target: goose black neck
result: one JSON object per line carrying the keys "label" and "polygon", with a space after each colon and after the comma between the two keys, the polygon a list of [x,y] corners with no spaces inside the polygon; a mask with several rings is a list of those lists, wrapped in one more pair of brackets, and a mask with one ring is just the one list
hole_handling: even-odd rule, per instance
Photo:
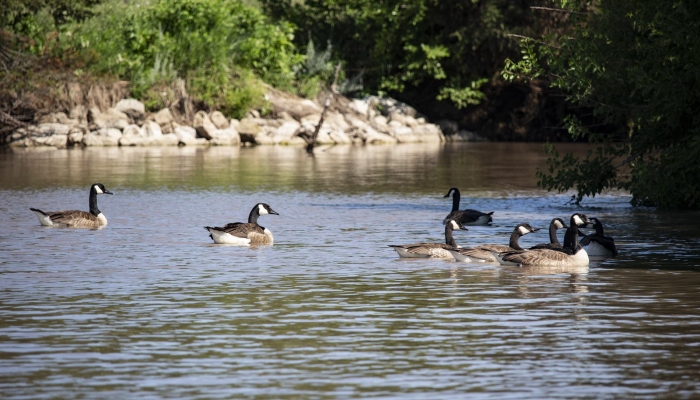
{"label": "goose black neck", "polygon": [[516,230],[512,233],[510,238],[509,245],[512,248],[516,250],[524,250],[520,247],[519,242],[520,235],[516,227]]}
{"label": "goose black neck", "polygon": [[564,243],[563,247],[566,249],[570,249],[574,254],[580,250],[581,248],[578,241],[578,234],[579,230],[575,223],[568,228],[565,234],[564,239]]}
{"label": "goose black neck", "polygon": [[598,221],[595,226],[596,235],[597,234],[603,236],[604,236],[604,229],[601,223]]}
{"label": "goose black neck", "polygon": [[553,244],[559,244],[559,242],[557,236],[557,228],[554,224],[550,225],[549,230],[550,243]]}
{"label": "goose black neck", "polygon": [[453,247],[457,247],[456,243],[453,236],[453,229],[452,224],[453,223],[449,222],[446,224],[445,231],[445,238],[446,244]]}
{"label": "goose black neck", "polygon": [[260,215],[259,212],[259,207],[257,204],[251,211],[248,218],[248,223],[253,223],[257,224],[257,221]]}
{"label": "goose black neck", "polygon": [[453,188],[453,201],[452,212],[459,210],[460,200],[460,194],[459,190],[455,188],[454,190]]}
{"label": "goose black neck", "polygon": [[97,204],[97,193],[94,187],[95,186],[93,186],[90,191],[89,198],[89,205],[90,211],[89,211],[92,215],[97,216],[100,214],[100,211]]}

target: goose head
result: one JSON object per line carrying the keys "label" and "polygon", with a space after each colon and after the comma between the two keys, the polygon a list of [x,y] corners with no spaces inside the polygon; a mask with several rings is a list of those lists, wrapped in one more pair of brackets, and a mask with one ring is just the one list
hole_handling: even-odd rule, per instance
{"label": "goose head", "polygon": [[568,227],[561,218],[555,218],[551,221],[551,225],[557,229],[561,229],[568,228]]}
{"label": "goose head", "polygon": [[467,231],[468,229],[463,225],[459,222],[453,219],[450,219],[446,225],[447,230],[448,229],[455,230],[462,230]]}
{"label": "goose head", "polygon": [[271,208],[268,204],[264,203],[259,203],[257,204],[258,214],[261,215],[279,215],[278,213]]}
{"label": "goose head", "polygon": [[573,226],[584,227],[588,224],[589,220],[584,214],[580,213],[574,213],[571,217],[570,221],[570,225]]}
{"label": "goose head", "polygon": [[517,225],[514,230],[514,233],[521,237],[527,234],[540,230],[540,228],[535,228],[530,225],[530,224],[526,223],[522,223],[522,224]]}
{"label": "goose head", "polygon": [[450,188],[447,193],[444,197],[445,198],[447,198],[451,196],[453,192],[457,195],[459,195],[459,189],[455,187],[451,188]]}
{"label": "goose head", "polygon": [[99,183],[94,183],[91,188],[91,190],[95,192],[97,194],[108,194],[112,195],[113,193],[107,190],[103,184]]}

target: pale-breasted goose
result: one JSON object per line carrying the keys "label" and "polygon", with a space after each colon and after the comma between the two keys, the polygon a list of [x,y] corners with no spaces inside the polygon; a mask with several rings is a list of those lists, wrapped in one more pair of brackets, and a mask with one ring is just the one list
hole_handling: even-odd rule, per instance
{"label": "pale-breasted goose", "polygon": [[484,213],[476,210],[471,209],[459,210],[460,198],[460,193],[458,188],[454,187],[449,189],[448,193],[443,197],[450,197],[451,194],[453,198],[453,205],[452,210],[448,216],[443,220],[443,224],[445,224],[451,219],[457,220],[459,222],[463,225],[471,226],[482,225],[487,225],[492,222],[492,216],[493,212]]}
{"label": "pale-breasted goose", "polygon": [[589,265],[589,259],[588,255],[578,242],[578,227],[586,224],[588,220],[584,214],[576,213],[571,216],[570,225],[566,232],[562,250],[539,249],[531,250],[525,250],[502,253],[498,254],[499,261],[502,265],[533,266],[562,267],[583,267]]}
{"label": "pale-breasted goose", "polygon": [[468,262],[499,262],[493,253],[508,252],[506,251],[522,250],[522,248],[519,244],[519,238],[525,235],[539,230],[539,228],[534,228],[525,222],[516,226],[511,234],[508,246],[494,244],[480,245],[473,248],[463,248],[451,252],[457,261]]}
{"label": "pale-breasted goose", "polygon": [[90,211],[86,212],[77,210],[66,210],[50,212],[45,212],[35,208],[30,208],[37,216],[41,225],[46,226],[81,228],[98,228],[106,226],[108,222],[105,216],[102,214],[97,205],[97,195],[102,194],[114,194],[107,190],[103,184],[96,183],[91,186],[89,196],[89,205]]}
{"label": "pale-breasted goose", "polygon": [[580,242],[581,246],[585,249],[589,256],[596,257],[613,257],[617,256],[618,252],[613,238],[609,236],[604,236],[604,229],[602,223],[596,218],[593,217],[588,220],[590,221],[585,227],[594,228],[597,232],[581,237]]}
{"label": "pale-breasted goose", "polygon": [[445,243],[418,243],[403,245],[388,245],[396,251],[401,258],[430,258],[453,259],[453,257],[449,250],[459,248],[454,239],[453,234],[453,230],[468,230],[464,226],[454,220],[450,220],[445,226]]}
{"label": "pale-breasted goose", "polygon": [[259,203],[254,206],[249,215],[248,219],[248,223],[237,222],[228,224],[222,227],[204,227],[210,232],[210,236],[215,243],[219,244],[254,245],[272,245],[274,241],[272,233],[267,229],[257,224],[257,220],[260,215],[280,215],[272,209],[269,205],[264,203]]}
{"label": "pale-breasted goose", "polygon": [[559,241],[557,237],[557,229],[569,228],[568,227],[561,218],[554,218],[550,223],[549,227],[549,231],[550,243],[544,243],[540,244],[530,247],[531,250],[536,249],[542,249],[561,250],[563,247]]}

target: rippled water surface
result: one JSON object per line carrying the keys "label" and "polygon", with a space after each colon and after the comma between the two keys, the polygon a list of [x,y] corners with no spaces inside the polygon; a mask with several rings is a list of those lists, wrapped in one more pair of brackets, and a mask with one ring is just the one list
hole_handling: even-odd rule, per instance
{"label": "rippled water surface", "polygon": [[[337,398],[358,397],[416,399],[451,398],[693,398],[700,395],[700,214],[631,208],[628,195],[610,192],[579,207],[566,204],[569,194],[553,195],[536,189],[534,171],[545,164],[540,145],[508,144],[462,144],[446,146],[418,145],[319,148],[314,158],[294,147],[113,149],[0,152],[0,398]],[[578,211],[600,218],[618,244],[620,256],[576,270],[522,268],[428,260],[400,260],[388,244],[444,240],[442,221],[452,202],[442,197],[452,185],[462,189],[463,207],[495,212],[493,225],[454,233],[459,244],[506,243],[513,226],[524,221],[545,229],[520,240],[525,246],[547,241],[548,220]],[[260,223],[275,233],[274,247],[247,248],[212,244],[203,226],[243,221],[255,202],[268,202],[280,216],[261,216]],[[29,208],[88,210],[88,187],[100,181],[115,194],[97,199],[110,225],[98,231],[41,227]]]}

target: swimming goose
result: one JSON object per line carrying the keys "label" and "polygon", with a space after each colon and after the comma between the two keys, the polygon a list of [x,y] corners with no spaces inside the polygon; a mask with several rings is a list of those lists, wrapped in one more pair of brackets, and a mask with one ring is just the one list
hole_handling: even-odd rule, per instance
{"label": "swimming goose", "polygon": [[452,255],[448,250],[459,248],[453,237],[453,230],[468,230],[465,227],[455,220],[449,220],[445,227],[445,244],[441,243],[417,243],[405,245],[388,245],[396,251],[401,258],[431,258],[454,259]]}
{"label": "swimming goose", "polygon": [[30,208],[36,215],[43,226],[71,227],[76,228],[97,228],[106,226],[108,222],[106,218],[99,210],[97,204],[97,194],[108,194],[112,195],[113,193],[107,190],[103,184],[99,183],[95,183],[91,187],[89,195],[89,203],[90,211],[86,212],[77,210],[68,210],[49,212],[45,212],[35,208]]}
{"label": "swimming goose", "polygon": [[530,249],[542,249],[561,250],[563,247],[558,240],[557,235],[557,229],[569,228],[568,227],[561,218],[554,218],[550,223],[549,229],[550,243],[544,243],[540,244],[530,247]]}
{"label": "swimming goose", "polygon": [[459,222],[463,225],[471,226],[482,225],[487,225],[492,222],[492,216],[493,212],[484,213],[476,210],[471,209],[459,210],[460,198],[460,193],[458,188],[454,187],[449,189],[448,193],[444,197],[449,197],[452,193],[453,199],[453,205],[452,210],[448,216],[443,220],[443,224],[445,224],[451,219],[457,220]]}
{"label": "swimming goose", "polygon": [[534,228],[530,225],[526,223],[522,223],[515,227],[510,237],[509,246],[492,244],[480,245],[473,248],[462,248],[451,252],[454,257],[457,261],[468,262],[499,262],[494,254],[495,253],[522,250],[522,248],[519,244],[519,238],[525,235],[539,230],[539,228]]}
{"label": "swimming goose", "polygon": [[237,222],[228,224],[222,227],[204,227],[210,232],[210,236],[215,243],[220,244],[253,245],[272,245],[274,241],[272,233],[267,229],[257,224],[257,220],[260,215],[280,215],[272,209],[269,205],[264,203],[259,203],[254,206],[249,215],[248,219],[248,223]]}
{"label": "swimming goose", "polygon": [[578,241],[578,226],[582,226],[587,224],[588,220],[584,214],[578,213],[574,213],[570,220],[570,227],[567,229],[562,250],[539,249],[531,250],[523,250],[498,254],[497,257],[502,265],[533,266],[562,267],[583,267],[589,265],[589,258],[587,252],[580,245]]}
{"label": "swimming goose", "polygon": [[596,232],[585,236],[580,239],[581,246],[585,249],[589,256],[600,257],[612,257],[617,256],[618,252],[613,238],[604,235],[604,229],[602,223],[596,218],[591,217],[588,221],[592,221],[586,227],[595,228]]}

